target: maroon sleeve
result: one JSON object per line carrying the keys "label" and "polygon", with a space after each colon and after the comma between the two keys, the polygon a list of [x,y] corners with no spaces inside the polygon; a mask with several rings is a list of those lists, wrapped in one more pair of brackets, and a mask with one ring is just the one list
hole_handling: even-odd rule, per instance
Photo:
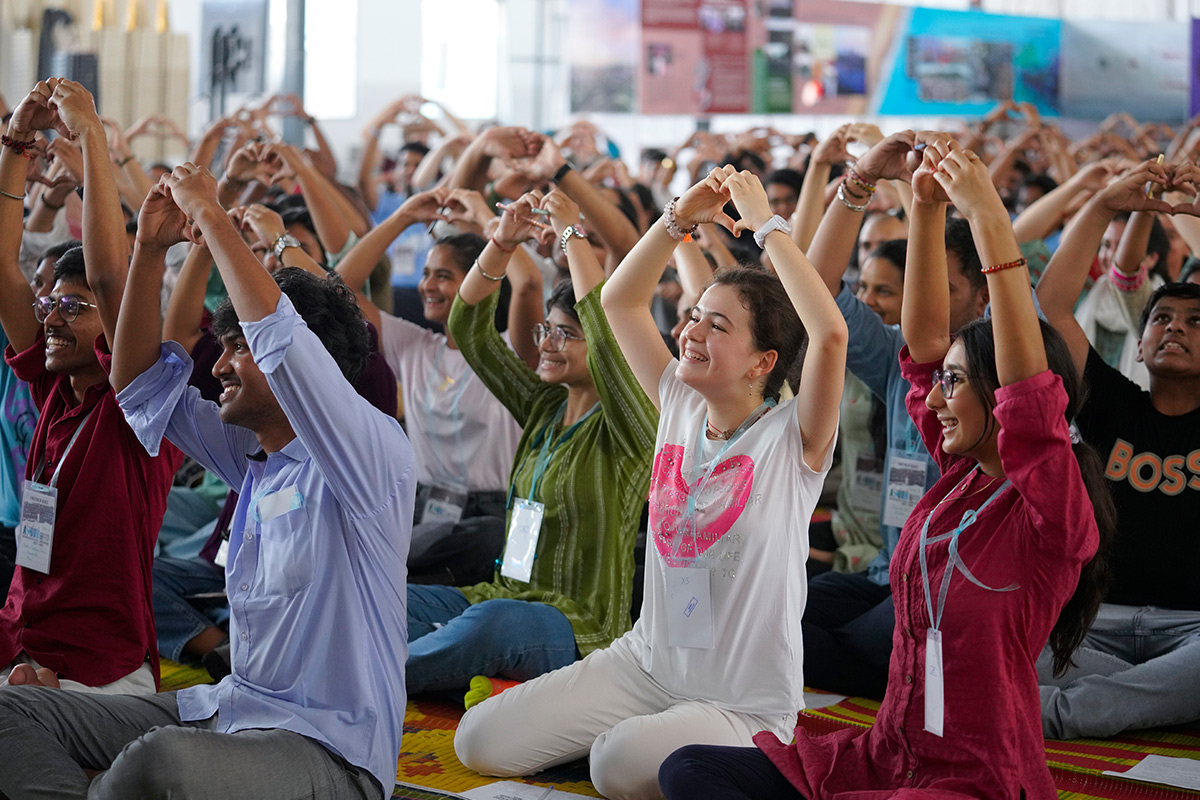
{"label": "maroon sleeve", "polygon": [[998,449],[1005,474],[1022,497],[1044,546],[1069,558],[1093,553],[1099,543],[1092,504],[1083,481],[1070,439],[1065,413],[1067,397],[1060,377],[1048,370],[995,391],[997,404],[994,413],[999,424]]}
{"label": "maroon sleeve", "polygon": [[45,365],[45,340],[44,329],[40,326],[34,343],[24,351],[16,353],[10,343],[5,352],[6,362],[11,366],[16,377],[29,384],[32,398],[39,409],[43,407],[58,377],[47,371]]}

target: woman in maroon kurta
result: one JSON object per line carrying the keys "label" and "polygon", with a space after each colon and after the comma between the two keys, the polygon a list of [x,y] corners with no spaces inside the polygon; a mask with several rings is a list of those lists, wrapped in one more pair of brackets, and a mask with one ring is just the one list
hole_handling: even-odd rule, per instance
{"label": "woman in maroon kurta", "polygon": [[[1090,577],[1059,620],[1100,540],[1097,518],[1110,529],[1111,505],[1095,514],[1088,487],[1104,492],[1097,456],[1072,443],[1067,420],[1081,401],[1077,375],[1061,338],[1039,322],[1030,295],[1028,274],[1004,209],[978,156],[949,143],[930,144],[913,181],[914,201],[902,324],[909,347],[900,355],[903,374],[911,382],[908,410],[943,475],[912,512],[892,560],[891,579],[896,619],[887,693],[874,726],[816,737],[799,728],[791,746],[761,733],[755,740],[760,750],[684,748],[665,763],[659,779],[668,798],[738,797],[861,800],[868,798],[1053,798],[1057,796],[1045,763],[1035,661],[1049,638],[1059,664],[1079,642],[1101,594]],[[952,342],[948,328],[949,292],[942,232],[949,198],[970,222],[990,291],[993,318],[969,324]]]}

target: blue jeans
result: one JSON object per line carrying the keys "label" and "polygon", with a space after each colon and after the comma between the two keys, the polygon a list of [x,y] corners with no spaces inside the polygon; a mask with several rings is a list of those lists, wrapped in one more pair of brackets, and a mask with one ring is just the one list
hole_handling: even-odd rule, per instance
{"label": "blue jeans", "polygon": [[1074,657],[1075,664],[1060,678],[1053,678],[1048,648],[1037,661],[1044,733],[1049,738],[1110,737],[1125,730],[1182,724],[1200,719],[1200,635],[1200,611],[1181,610],[1102,604],[1096,619]]}
{"label": "blue jeans", "polygon": [[185,644],[200,633],[228,616],[227,606],[205,613],[186,599],[188,595],[223,591],[225,587],[225,574],[223,569],[199,557],[184,559],[159,556],[154,560],[152,568],[153,603],[159,654],[175,661],[181,661]]}
{"label": "blue jeans", "polygon": [[406,686],[410,694],[439,690],[465,689],[475,675],[495,676],[524,681],[575,662],[577,654],[573,631],[565,615],[553,606],[537,602],[503,599],[488,600],[472,606],[459,589],[438,585],[408,585],[407,590],[407,608],[409,635],[409,655],[406,667]]}

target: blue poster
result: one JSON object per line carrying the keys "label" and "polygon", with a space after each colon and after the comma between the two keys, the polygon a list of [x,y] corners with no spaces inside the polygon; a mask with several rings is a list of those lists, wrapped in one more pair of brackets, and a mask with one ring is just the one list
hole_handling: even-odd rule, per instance
{"label": "blue poster", "polygon": [[1055,116],[1059,111],[1059,57],[1061,22],[1051,19],[994,15],[981,12],[959,12],[913,8],[907,30],[903,29],[894,43],[891,74],[879,108],[880,114],[976,116],[984,114],[1002,100],[1034,103],[1042,115]]}

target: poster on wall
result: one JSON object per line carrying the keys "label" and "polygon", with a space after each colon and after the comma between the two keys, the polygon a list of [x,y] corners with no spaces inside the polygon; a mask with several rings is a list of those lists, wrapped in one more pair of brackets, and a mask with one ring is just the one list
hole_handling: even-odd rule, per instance
{"label": "poster on wall", "polygon": [[749,1],[745,0],[642,0],[641,18],[643,60],[639,78],[642,112],[653,114],[684,113],[691,114],[744,113],[750,110]]}
{"label": "poster on wall", "polygon": [[570,0],[565,52],[569,54],[570,112],[632,112],[636,110],[635,75],[638,71],[640,30],[638,10],[639,0]]}
{"label": "poster on wall", "polygon": [[[1066,22],[1062,29],[1061,112],[1064,116],[1085,119],[1102,119],[1116,109],[1113,98],[1120,98],[1120,107],[1137,119],[1150,119],[1175,122],[1182,119],[1189,107],[1189,29],[1175,22],[1096,21]],[[1192,86],[1197,85],[1193,72]]]}
{"label": "poster on wall", "polygon": [[956,12],[913,8],[906,29],[897,45],[888,82],[879,106],[880,114],[913,115],[982,115],[1003,99],[1034,103],[1044,115],[1058,115],[1059,104],[1060,21],[1051,19],[995,15],[978,12]]}
{"label": "poster on wall", "polygon": [[898,7],[870,3],[822,2],[818,0],[769,0],[761,40],[756,47],[754,67],[754,111],[768,113],[863,113],[867,110],[869,97],[877,86],[900,12]]}

